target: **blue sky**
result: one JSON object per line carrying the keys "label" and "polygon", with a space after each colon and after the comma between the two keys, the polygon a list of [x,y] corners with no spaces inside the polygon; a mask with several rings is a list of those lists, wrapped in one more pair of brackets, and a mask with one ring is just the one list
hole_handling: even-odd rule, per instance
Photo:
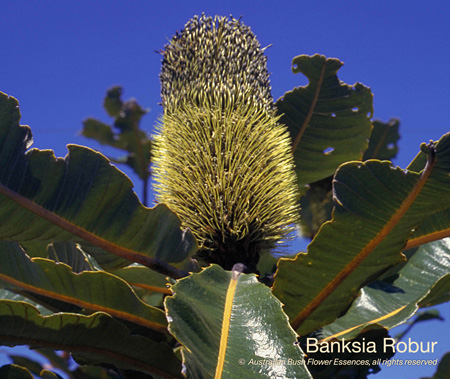
{"label": "blue sky", "polygon": [[[401,120],[400,154],[394,163],[404,168],[417,153],[420,143],[435,140],[450,130],[448,123],[448,106],[450,99],[450,23],[450,8],[446,1],[338,1],[226,1],[105,1],[27,1],[5,1],[0,10],[0,90],[17,98],[20,103],[23,123],[32,127],[36,147],[54,149],[57,156],[65,156],[67,143],[87,145],[96,149],[101,147],[79,135],[83,119],[92,116],[109,121],[101,106],[106,89],[116,84],[124,86],[124,98],[134,97],[151,112],[143,120],[142,125],[150,134],[161,110],[159,92],[160,55],[156,53],[194,14],[243,16],[243,22],[251,27],[263,46],[272,45],[267,51],[274,99],[296,86],[306,84],[306,79],[300,75],[293,75],[290,69],[292,58],[297,55],[318,53],[339,59],[345,63],[339,72],[339,78],[349,84],[360,82],[371,88],[374,95],[374,118],[385,121],[394,116]],[[416,327],[425,331],[416,338],[440,342],[441,352],[450,349],[450,344],[442,335],[443,324],[438,322]],[[379,378],[406,375],[412,369],[412,377],[430,375],[434,370],[426,367],[404,368],[386,368]],[[450,319],[450,307],[447,303],[441,310]]]}

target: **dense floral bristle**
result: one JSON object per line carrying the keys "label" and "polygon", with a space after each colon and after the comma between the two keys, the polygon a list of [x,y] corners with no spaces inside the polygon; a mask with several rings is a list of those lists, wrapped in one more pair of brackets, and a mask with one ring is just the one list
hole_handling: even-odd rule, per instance
{"label": "dense floral bristle", "polygon": [[[197,257],[205,263],[217,263],[228,270],[236,263],[244,263],[249,271],[255,272],[260,253],[274,249],[292,230],[292,225],[298,221],[297,190],[289,134],[285,126],[279,124],[273,108],[265,57],[251,30],[235,19],[202,17],[190,20],[184,30],[176,35],[165,50],[161,77],[164,112],[155,142],[154,176],[158,201],[165,203],[180,216],[185,227],[189,227],[202,247]],[[189,61],[194,58],[204,57],[205,62]],[[184,68],[177,72],[176,67]]]}
{"label": "dense floral bristle", "polygon": [[204,92],[229,90],[231,92],[246,92],[249,86],[253,95],[262,103],[272,106],[272,100],[269,76],[266,65],[267,59],[259,42],[248,26],[244,25],[240,20],[217,16],[213,18],[204,15],[200,17],[196,16],[187,22],[183,30],[174,36],[163,52],[162,68],[160,76],[162,101],[165,106],[174,99],[180,100],[186,96],[186,92]]}

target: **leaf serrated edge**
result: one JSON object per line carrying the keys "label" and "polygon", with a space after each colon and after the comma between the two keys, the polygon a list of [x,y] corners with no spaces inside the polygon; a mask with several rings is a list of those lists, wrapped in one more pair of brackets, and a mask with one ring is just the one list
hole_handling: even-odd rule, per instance
{"label": "leaf serrated edge", "polygon": [[115,255],[133,262],[139,263],[155,271],[167,276],[177,279],[187,276],[189,273],[178,269],[171,265],[154,257],[151,257],[135,251],[116,245],[76,225],[39,205],[5,186],[4,184],[0,183],[0,194],[5,196],[24,208],[40,217],[69,232],[85,241],[103,249]]}
{"label": "leaf serrated edge", "polygon": [[419,194],[426,183],[433,169],[435,162],[435,158],[436,152],[434,144],[430,144],[428,159],[425,168],[411,191],[391,218],[378,233],[351,261],[335,276],[333,280],[326,285],[294,319],[291,324],[296,331],[303,323],[334,291],[371,253],[387,236],[406,213]]}

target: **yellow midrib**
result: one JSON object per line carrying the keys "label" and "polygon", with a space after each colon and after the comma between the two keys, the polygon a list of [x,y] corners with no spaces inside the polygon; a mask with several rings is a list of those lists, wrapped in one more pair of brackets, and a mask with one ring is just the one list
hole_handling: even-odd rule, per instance
{"label": "yellow midrib", "polygon": [[347,329],[333,335],[327,337],[319,341],[321,344],[321,342],[325,342],[335,338],[339,338],[339,337],[348,333],[362,326],[369,325],[371,325],[389,318],[394,316],[404,309],[408,305],[405,305],[385,315],[380,317],[363,323]]}
{"label": "yellow midrib", "polygon": [[221,379],[224,365],[226,352],[228,344],[228,339],[233,302],[240,272],[236,271],[232,271],[232,276],[227,291],[224,310],[221,333],[220,344],[217,363],[215,375],[215,379]]}
{"label": "yellow midrib", "polygon": [[99,311],[107,313],[115,317],[135,323],[162,333],[166,333],[167,329],[165,325],[134,315],[128,312],[91,302],[68,295],[60,293],[47,289],[35,286],[35,285],[23,282],[12,277],[6,274],[0,273],[0,280],[13,285],[13,286],[35,294],[44,296],[71,304],[94,311]]}
{"label": "yellow midrib", "polygon": [[362,249],[358,253],[314,298],[298,313],[290,324],[297,331],[306,320],[340,285],[371,253],[389,234],[405,214],[418,196],[429,177],[433,169],[435,161],[435,152],[428,157],[427,163],[418,180],[410,192],[403,201],[397,210],[373,239]]}

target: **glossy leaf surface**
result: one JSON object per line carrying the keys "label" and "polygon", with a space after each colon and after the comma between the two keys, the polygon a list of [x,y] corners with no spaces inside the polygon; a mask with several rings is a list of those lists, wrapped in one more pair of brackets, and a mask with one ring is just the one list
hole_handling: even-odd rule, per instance
{"label": "glossy leaf surface", "polygon": [[395,267],[383,275],[383,279],[363,288],[360,295],[354,302],[346,314],[330,325],[324,327],[323,332],[325,336],[337,335],[341,338],[349,339],[355,337],[363,329],[372,324],[377,324],[385,328],[390,329],[405,322],[416,313],[419,308],[418,304],[443,277],[449,276],[450,258],[450,238],[422,246],[408,261],[399,268]]}
{"label": "glossy leaf surface", "polygon": [[182,352],[188,378],[257,378],[261,377],[284,378],[309,378],[310,376],[303,364],[302,352],[296,344],[296,335],[289,325],[280,303],[271,293],[269,288],[258,282],[255,275],[240,274],[236,271],[225,271],[215,264],[200,273],[181,280],[172,288],[175,296],[166,298],[166,303],[170,331],[183,346]]}

